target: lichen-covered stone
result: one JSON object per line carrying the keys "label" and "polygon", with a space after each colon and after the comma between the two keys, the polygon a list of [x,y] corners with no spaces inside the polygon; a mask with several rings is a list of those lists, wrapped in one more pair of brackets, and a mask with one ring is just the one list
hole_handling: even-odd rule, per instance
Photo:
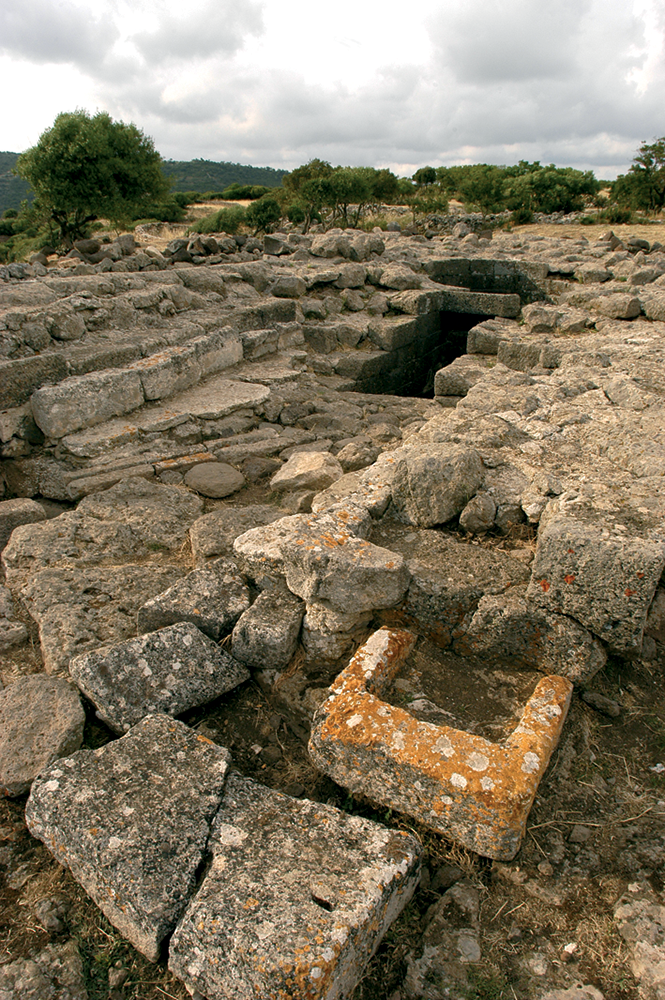
{"label": "lichen-covered stone", "polygon": [[538,534],[537,546],[527,598],[545,609],[568,615],[584,625],[612,650],[624,655],[639,654],[648,611],[665,565],[665,536],[656,519],[646,509],[644,514],[626,504],[613,515],[595,506],[592,500],[564,496],[550,502],[542,516]]}
{"label": "lichen-covered stone", "polygon": [[273,476],[270,484],[272,489],[280,492],[292,490],[307,489],[317,491],[325,489],[337,480],[342,477],[344,470],[336,458],[324,451],[295,452],[287,461]]}
{"label": "lichen-covered stone", "polygon": [[263,670],[282,670],[288,663],[295,652],[305,607],[303,602],[286,590],[275,589],[263,591],[252,605],[239,618],[233,630],[231,647],[234,658],[250,667]]}
{"label": "lichen-covered stone", "polygon": [[189,536],[193,554],[197,565],[202,565],[208,560],[221,556],[232,555],[235,538],[253,528],[264,526],[282,518],[285,514],[277,508],[266,505],[251,505],[238,508],[220,508],[202,516],[195,521],[189,530]]}
{"label": "lichen-covered stone", "polygon": [[168,716],[156,715],[145,719],[124,737],[97,750],[83,750],[50,766],[34,784],[26,808],[26,821],[31,834],[43,841],[59,863],[67,867],[115,927],[152,962],[158,960],[161,942],[176,924],[193,889],[197,870],[203,859],[212,821],[220,801],[229,761],[229,753]]}
{"label": "lichen-covered stone", "polygon": [[212,863],[199,890],[182,917],[170,942],[169,967],[187,986],[213,1000],[244,997],[265,1000],[332,1000],[350,995],[386,930],[410,899],[418,881],[420,847],[412,837],[322,804],[291,798],[234,773],[229,777],[211,840]]}
{"label": "lichen-covered stone", "polygon": [[10,796],[18,796],[28,791],[35,777],[48,765],[58,758],[71,754],[81,746],[85,716],[78,692],[71,684],[61,679],[35,674],[17,680],[0,691],[0,793]]}
{"label": "lichen-covered stone", "polygon": [[179,622],[189,621],[213,640],[217,641],[230,630],[238,619],[250,606],[249,592],[234,562],[229,559],[218,559],[207,566],[193,571],[168,589],[145,603],[138,611],[138,628],[141,633],[151,632]]}
{"label": "lichen-covered stone", "polygon": [[525,707],[519,724],[503,743],[495,743],[468,732],[417,720],[405,710],[381,701],[381,692],[393,677],[416,640],[411,633],[382,628],[370,637],[331,686],[331,694],[315,715],[309,747],[310,756],[317,767],[344,787],[406,814],[480,854],[500,860],[510,860],[517,854],[537,788],[558,740],[570,702],[572,684],[567,679],[551,675],[539,682]]}
{"label": "lichen-covered stone", "polygon": [[248,671],[189,622],[183,622],[148,634],[74,658],[69,666],[71,675],[85,695],[94,703],[101,718],[117,732],[125,732],[147,715],[160,712],[176,715],[188,709],[205,703],[232,689],[249,677]]}

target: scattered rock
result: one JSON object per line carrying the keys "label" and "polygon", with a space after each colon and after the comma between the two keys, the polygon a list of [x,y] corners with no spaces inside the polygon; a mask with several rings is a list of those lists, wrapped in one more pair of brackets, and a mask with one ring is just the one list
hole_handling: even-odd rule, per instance
{"label": "scattered rock", "polygon": [[138,610],[138,629],[140,633],[151,632],[179,622],[190,622],[216,642],[230,630],[250,604],[249,592],[233,561],[229,559],[219,559],[210,563],[204,568],[195,570],[167,590],[148,601]]}
{"label": "scattered rock", "polygon": [[304,451],[293,454],[271,479],[270,484],[272,490],[283,492],[301,490],[308,490],[317,491],[324,490],[341,477],[344,471],[339,461],[327,452],[319,451]]}
{"label": "scattered rock", "polygon": [[245,477],[236,469],[225,463],[209,462],[202,464],[196,465],[185,474],[184,481],[188,487],[205,496],[219,498],[227,496],[240,490],[245,484]]}
{"label": "scattered rock", "polygon": [[234,658],[252,668],[264,671],[280,671],[286,666],[295,652],[305,608],[304,603],[296,598],[288,590],[266,590],[260,594],[254,603],[239,618],[232,634],[232,653]]}

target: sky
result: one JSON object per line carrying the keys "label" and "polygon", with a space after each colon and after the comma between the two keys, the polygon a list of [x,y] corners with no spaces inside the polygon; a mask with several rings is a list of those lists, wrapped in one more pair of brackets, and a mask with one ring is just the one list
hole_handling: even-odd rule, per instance
{"label": "sky", "polygon": [[0,121],[0,149],[19,152],[33,145],[59,112],[83,108],[139,125],[165,159],[203,158],[290,169],[317,156],[334,164],[388,167],[407,177],[419,167],[482,162],[508,164],[523,159],[593,170],[598,177],[611,179],[627,169],[641,142],[665,135],[665,3],[661,0],[418,0],[412,5],[400,0],[131,0],[0,0],[0,77],[4,82]]}

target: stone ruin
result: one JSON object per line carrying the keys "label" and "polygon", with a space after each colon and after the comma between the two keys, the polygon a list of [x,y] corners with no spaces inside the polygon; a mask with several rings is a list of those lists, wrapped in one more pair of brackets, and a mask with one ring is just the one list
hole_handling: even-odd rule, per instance
{"label": "stone ruin", "polygon": [[[120,932],[152,961],[168,950],[170,967],[192,992],[209,998],[348,997],[386,930],[414,894],[421,850],[417,839],[327,806],[275,792],[233,771],[230,753],[173,718],[255,677],[311,726],[310,753],[316,766],[350,791],[387,806],[489,858],[511,860],[518,850],[540,779],[560,736],[574,686],[583,690],[611,655],[657,662],[665,642],[665,404],[665,248],[639,240],[460,235],[425,236],[337,230],[305,236],[293,230],[256,240],[219,235],[172,241],[163,252],[125,236],[107,244],[88,240],[69,261],[0,267],[0,431],[5,499],[0,504],[0,545],[5,576],[0,639],[10,666],[29,636],[20,608],[38,625],[44,672],[20,678],[9,671],[0,698],[0,785],[10,797],[31,792],[25,812],[29,828],[72,873]],[[516,713],[483,736],[398,678],[417,639],[457,657],[470,677],[489,661],[527,672],[533,680]],[[79,691],[119,738],[96,750],[80,750],[84,718]],[[229,497],[247,486],[264,502],[204,510],[202,497]],[[513,549],[479,545],[486,537],[514,538]],[[394,691],[416,695],[400,705]]]}

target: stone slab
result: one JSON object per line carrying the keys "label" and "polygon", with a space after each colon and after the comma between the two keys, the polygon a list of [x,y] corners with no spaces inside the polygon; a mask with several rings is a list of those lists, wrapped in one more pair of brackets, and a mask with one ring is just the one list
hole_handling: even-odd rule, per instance
{"label": "stone slab", "polygon": [[270,389],[264,385],[233,380],[227,377],[215,377],[196,387],[170,397],[168,405],[163,408],[163,416],[173,415],[184,412],[193,417],[210,420],[222,418],[241,408],[257,406],[269,397]]}
{"label": "stone slab", "polygon": [[268,524],[283,517],[283,512],[277,508],[266,505],[251,505],[241,508],[223,507],[204,515],[196,520],[189,529],[189,536],[193,555],[197,565],[202,565],[211,559],[232,554],[234,539],[252,528]]}
{"label": "stone slab", "polygon": [[331,686],[331,694],[315,714],[309,748],[314,765],[343,786],[374,801],[410,815],[427,826],[478,853],[499,860],[511,860],[518,851],[538,785],[557,744],[570,702],[573,684],[565,678],[550,676],[540,681],[526,705],[520,722],[505,742],[495,743],[464,731],[417,720],[405,710],[382,701],[381,694],[416,641],[411,633],[383,628],[373,634]]}
{"label": "stone slab", "polygon": [[66,379],[57,385],[36,389],[31,398],[31,404],[35,421],[47,437],[57,439],[86,427],[102,423],[110,419],[135,410],[145,402],[139,373],[128,369],[109,369]]}
{"label": "stone slab", "polygon": [[69,676],[70,658],[136,636],[136,613],[146,599],[160,593],[177,581],[182,573],[181,567],[167,564],[128,564],[124,565],[71,567],[44,569],[30,576],[20,595],[31,616],[37,623],[44,667],[48,674]]}
{"label": "stone slab", "polygon": [[47,517],[44,508],[38,503],[31,499],[19,498],[17,499],[5,500],[0,502],[0,552],[4,549],[14,529],[20,525],[44,521]]}
{"label": "stone slab", "polygon": [[27,792],[36,776],[56,759],[73,753],[81,747],[85,717],[78,692],[71,684],[61,679],[35,674],[17,680],[0,691],[0,793],[9,796],[17,796]]}
{"label": "stone slab", "polygon": [[323,804],[291,798],[234,773],[229,776],[211,840],[212,863],[203,883],[180,921],[169,946],[169,969],[190,988],[212,1000],[279,1000],[329,1000],[349,996],[388,927],[411,898],[419,877],[419,844],[411,837]]}
{"label": "stone slab", "polygon": [[230,758],[229,753],[166,715],[156,715],[145,719],[124,737],[96,750],[83,750],[50,766],[33,785],[26,809],[26,821],[32,835],[43,841],[59,863],[67,867],[110,921],[141,953],[154,962],[159,956],[161,943],[175,926],[194,887],[197,870],[203,860],[212,821],[220,801]]}
{"label": "stone slab", "polygon": [[190,622],[216,642],[233,627],[240,616],[249,609],[250,601],[249,591],[233,561],[229,559],[218,559],[203,568],[194,570],[167,590],[155,596],[140,607],[138,613],[138,629],[140,633],[151,632],[179,622]]}
{"label": "stone slab", "polygon": [[76,657],[70,662],[70,674],[82,691],[94,704],[100,717],[117,732],[127,731],[146,716],[158,712],[174,715],[213,700],[249,678],[249,672],[189,622],[183,622],[137,638]]}

